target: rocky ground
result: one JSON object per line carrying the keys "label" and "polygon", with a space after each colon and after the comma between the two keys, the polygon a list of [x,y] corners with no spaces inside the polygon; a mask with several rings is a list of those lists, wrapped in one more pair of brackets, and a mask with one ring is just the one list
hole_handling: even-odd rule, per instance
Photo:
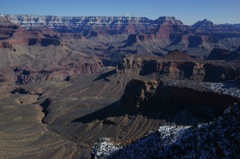
{"label": "rocky ground", "polygon": [[[123,145],[128,145],[149,133],[157,131],[159,126],[180,124],[187,125],[211,121],[214,118],[218,118],[229,105],[239,100],[239,93],[237,85],[237,81],[218,83],[173,80],[164,82],[153,80],[147,82],[150,76],[152,80],[153,75],[139,76],[139,74],[133,74],[130,69],[123,72],[114,68],[106,68],[100,73],[84,74],[72,76],[69,81],[56,80],[35,82],[27,85],[16,85],[12,83],[3,82],[1,92],[1,147],[2,150],[1,157],[12,156],[12,158],[42,158],[39,156],[45,156],[55,158],[90,158],[92,147],[99,137],[106,137]],[[45,145],[47,149],[42,149]]]}
{"label": "rocky ground", "polygon": [[93,147],[93,152],[94,158],[140,158],[138,159],[147,158],[205,158],[239,158],[239,149],[240,135],[239,130],[240,108],[237,103],[232,106],[226,109],[223,115],[211,122],[194,126],[162,126],[155,132],[151,133],[129,145],[123,146],[119,143],[115,143],[109,139],[105,138],[99,140]]}

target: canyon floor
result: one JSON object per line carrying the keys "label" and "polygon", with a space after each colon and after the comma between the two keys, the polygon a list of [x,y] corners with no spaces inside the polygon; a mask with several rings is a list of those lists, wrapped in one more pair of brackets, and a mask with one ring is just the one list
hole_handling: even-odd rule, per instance
{"label": "canyon floor", "polygon": [[[112,73],[116,68],[104,68],[102,73],[84,74],[72,77],[70,81],[55,80],[35,82],[27,85],[16,85],[5,82],[1,83],[1,138],[1,157],[7,158],[89,158],[91,155],[91,148],[100,136],[111,136],[117,139],[123,138],[128,142],[135,140],[143,135],[148,131],[157,127],[162,121],[149,120],[141,115],[130,115],[118,112],[116,116],[111,116],[115,110],[126,85],[130,78],[126,78],[123,74],[110,75],[110,79],[106,80],[106,74]],[[119,124],[111,124],[112,117]],[[143,123],[148,122],[148,125]],[[135,129],[132,133],[129,132]]]}
{"label": "canyon floor", "polygon": [[[238,101],[240,94],[237,84],[220,83],[215,85],[210,82],[202,82],[179,80],[167,80],[163,83],[152,79],[158,77],[154,74],[140,76],[136,70],[129,69],[121,70],[111,67],[105,67],[98,73],[83,74],[71,76],[70,80],[54,80],[34,82],[26,85],[18,85],[7,82],[1,82],[1,108],[0,106],[1,132],[0,138],[1,144],[1,151],[0,156],[3,158],[90,158],[92,147],[101,137],[107,137],[124,145],[128,144],[139,139],[145,135],[157,130],[159,126],[175,124],[184,125],[190,125],[207,122],[216,117],[220,116],[224,110],[233,103]],[[164,92],[159,94],[159,90]],[[142,90],[146,93],[141,94]],[[162,84],[164,88],[160,88]],[[202,100],[206,102],[199,102]]]}

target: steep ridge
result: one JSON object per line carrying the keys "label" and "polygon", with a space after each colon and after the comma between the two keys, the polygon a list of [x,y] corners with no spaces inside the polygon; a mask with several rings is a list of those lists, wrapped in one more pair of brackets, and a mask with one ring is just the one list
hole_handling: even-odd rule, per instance
{"label": "steep ridge", "polygon": [[15,24],[11,24],[9,20],[7,20],[5,16],[0,16],[1,29],[0,40],[6,39],[12,36],[15,30],[13,30],[18,28]]}
{"label": "steep ridge", "polygon": [[[206,122],[208,120],[210,120],[217,116],[221,115],[228,105],[238,102],[239,97],[235,97],[231,95],[221,93],[212,91],[207,88],[208,84],[200,84],[192,82],[179,81],[163,82],[151,81],[131,80],[126,87],[125,92],[121,99],[120,106],[126,109],[130,109],[136,112],[146,114],[153,114],[154,111],[163,113],[164,115],[169,114],[169,120],[179,125],[197,124],[200,121],[193,121],[199,119]],[[239,95],[236,91],[236,95],[239,96]]]}
{"label": "steep ridge", "polygon": [[[10,15],[8,16],[7,16],[9,20],[15,23],[17,23],[28,29],[32,27],[46,26],[54,28],[56,31],[61,32],[82,32],[87,33],[89,29],[94,28],[94,30],[102,29],[101,26],[106,26],[107,33],[124,33],[126,28],[128,30],[126,33],[136,32],[136,30],[140,30],[145,28],[140,26],[143,25],[147,25],[153,21],[143,17],[101,17],[97,16],[81,17],[68,17],[48,16],[44,16],[22,15]],[[142,24],[137,26],[141,27],[139,28],[135,28],[130,24]]]}
{"label": "steep ridge", "polygon": [[[27,30],[20,26],[9,21],[5,16],[1,16],[0,31],[1,35],[0,43],[1,61],[1,69],[4,74],[1,74],[1,81],[9,81],[14,82],[18,84],[25,84],[36,81],[56,79],[63,80],[70,76],[74,74],[87,73],[91,73],[98,72],[103,66],[102,62],[96,55],[83,53],[81,52],[84,47],[78,51],[76,48],[75,43],[84,42],[79,46],[89,45],[87,40],[80,34],[56,33],[53,29],[45,27],[32,28]],[[10,70],[7,73],[6,70]],[[71,45],[67,44],[71,43]]]}
{"label": "steep ridge", "polygon": [[[99,45],[98,50],[94,50],[94,47],[89,47],[95,51],[100,53],[102,49],[105,53],[114,54],[115,57],[116,54],[137,53],[157,53],[166,54],[169,50],[178,49],[184,50],[189,54],[194,56],[203,58],[203,57],[208,55],[212,49],[216,47],[233,51],[239,47],[240,30],[232,25],[217,25],[207,20],[200,21],[191,26],[186,26],[179,20],[174,17],[164,16],[154,20],[143,17],[69,17],[47,16],[19,15],[7,15],[7,19],[14,23],[18,24],[27,29],[38,27],[48,27],[59,33],[80,33],[94,43]],[[131,36],[136,35],[140,40],[133,43]]]}
{"label": "steep ridge", "polygon": [[233,27],[235,26],[230,24],[228,25],[222,25],[224,24],[217,25],[210,21],[206,19],[204,19],[204,20],[196,22],[196,23],[192,25],[192,29],[194,29],[194,32],[199,33],[217,33],[221,34],[222,31],[225,31],[225,33],[232,33],[230,32],[234,33],[234,31],[238,31]]}
{"label": "steep ridge", "polygon": [[13,23],[6,18],[7,17],[1,16],[2,19],[0,23],[1,36],[0,39],[3,46],[1,47],[4,48],[12,48],[12,45],[16,44],[27,45],[31,45],[40,44],[41,46],[58,45],[60,44],[60,42],[54,31],[48,28],[42,27],[44,28],[35,29],[31,30],[27,30],[20,26],[20,25]]}
{"label": "steep ridge", "polygon": [[[22,37],[20,38],[12,38],[15,37],[21,34],[21,35],[26,34],[27,36],[27,31],[20,26],[9,21],[5,16],[1,16],[0,19],[0,48],[7,48],[11,49],[12,47],[12,43],[21,43],[21,44],[26,42],[27,40],[27,39]],[[5,39],[9,39],[10,40],[5,40]]]}

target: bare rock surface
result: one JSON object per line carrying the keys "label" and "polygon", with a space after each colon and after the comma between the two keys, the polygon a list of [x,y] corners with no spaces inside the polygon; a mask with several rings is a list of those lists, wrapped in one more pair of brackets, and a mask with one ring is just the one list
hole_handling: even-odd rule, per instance
{"label": "bare rock surface", "polygon": [[[228,87],[225,84],[214,84],[209,83],[192,81],[192,82],[174,80],[161,82],[157,80],[157,76],[147,75],[141,76],[134,68],[122,70],[112,67],[108,67],[99,72],[101,73],[81,74],[72,75],[69,81],[56,80],[35,82],[24,85],[16,85],[12,82],[10,86],[4,85],[2,92],[8,92],[8,95],[2,96],[0,108],[1,108],[1,141],[2,157],[9,156],[13,158],[39,158],[43,156],[55,158],[90,158],[92,145],[97,141],[99,137],[106,137],[110,138],[114,141],[128,144],[133,142],[147,134],[151,131],[156,131],[162,125],[170,125],[174,123],[183,123],[187,125],[211,120],[214,116],[218,116],[227,105],[239,97],[237,94],[233,95],[231,93],[224,95]],[[154,102],[154,96],[161,101],[165,99],[165,104],[159,105],[159,111],[153,110],[152,104],[148,105],[147,102]],[[140,84],[136,88],[132,87],[136,95],[136,99],[131,92],[128,96],[129,87],[134,82],[130,79],[138,79]],[[203,100],[202,105],[194,105],[187,107],[189,103],[196,104],[201,98],[207,96],[210,100]],[[138,110],[132,110],[129,99],[138,105]],[[183,107],[174,104],[173,98],[181,103]],[[210,113],[198,115],[203,110]],[[235,88],[233,83],[229,87],[231,89]],[[184,94],[188,96],[192,96],[190,101]],[[165,88],[164,93],[157,93]],[[176,113],[169,113],[169,108]],[[197,114],[193,114],[196,110],[200,110]],[[225,96],[231,100],[225,100]],[[170,107],[164,107],[168,103]],[[124,102],[129,104],[124,106]],[[213,113],[213,117],[208,115]],[[35,145],[30,147],[28,145]],[[145,83],[146,80],[150,81]]]}
{"label": "bare rock surface", "polygon": [[191,127],[187,126],[161,126],[157,131],[147,135],[146,136],[131,144],[123,147],[120,143],[115,143],[108,139],[100,140],[94,145],[92,153],[95,158],[159,158],[238,158],[239,156],[238,150],[239,146],[239,117],[240,113],[238,104],[235,104],[229,108],[225,110],[224,114],[212,122]]}

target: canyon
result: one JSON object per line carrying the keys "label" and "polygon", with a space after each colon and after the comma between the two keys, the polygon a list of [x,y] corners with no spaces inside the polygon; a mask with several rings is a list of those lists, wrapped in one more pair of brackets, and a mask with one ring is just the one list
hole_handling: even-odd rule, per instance
{"label": "canyon", "polygon": [[[23,15],[0,15],[0,128],[1,132],[0,139],[1,147],[0,158],[100,158],[93,147],[99,138],[109,138],[116,143],[120,143],[122,147],[135,144],[142,141],[143,137],[159,130],[161,126],[172,126],[195,127],[199,125],[209,123],[224,115],[225,110],[239,101],[240,97],[240,67],[239,63],[240,39],[240,30],[237,25],[225,24],[217,25],[205,19],[190,26],[185,25],[179,20],[174,17],[164,16],[154,20],[143,17],[70,17]],[[235,120],[239,123],[239,113],[232,112]]]}

